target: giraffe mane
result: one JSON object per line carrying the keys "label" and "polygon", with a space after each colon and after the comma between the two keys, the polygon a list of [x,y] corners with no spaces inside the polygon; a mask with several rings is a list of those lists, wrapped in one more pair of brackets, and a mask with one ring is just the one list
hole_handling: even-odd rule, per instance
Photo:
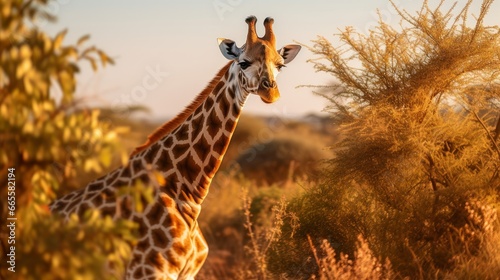
{"label": "giraffe mane", "polygon": [[210,81],[203,91],[180,113],[172,119],[156,129],[153,133],[149,135],[145,143],[135,148],[133,152],[131,153],[131,157],[145,150],[150,146],[171,132],[184,122],[205,100],[225,74],[228,70],[232,62],[232,61],[221,68],[214,78]]}

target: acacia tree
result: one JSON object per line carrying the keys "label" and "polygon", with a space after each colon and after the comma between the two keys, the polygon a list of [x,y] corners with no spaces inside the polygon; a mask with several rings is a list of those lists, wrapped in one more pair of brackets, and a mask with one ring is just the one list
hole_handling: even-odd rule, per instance
{"label": "acacia tree", "polygon": [[[415,16],[394,6],[401,19],[400,26],[393,27],[380,20],[378,26],[365,35],[348,28],[337,35],[341,46],[335,46],[324,37],[319,37],[309,49],[317,56],[311,61],[317,71],[329,73],[339,81],[319,93],[330,101],[329,111],[341,129],[343,138],[335,147],[335,158],[330,161],[326,183],[307,192],[295,206],[301,220],[303,235],[300,244],[304,244],[305,233],[340,244],[342,249],[352,252],[354,237],[361,233],[365,236],[379,255],[390,258],[396,270],[401,274],[434,277],[454,268],[459,255],[477,255],[486,241],[478,236],[491,229],[500,186],[499,174],[500,162],[500,117],[499,113],[500,89],[500,28],[484,26],[484,19],[493,1],[484,0],[478,14],[473,20],[470,11],[472,0],[457,10],[456,4],[444,11],[444,0],[435,8],[431,8],[426,0]],[[499,272],[498,263],[496,268],[478,269],[478,273]],[[318,220],[327,221],[319,230],[313,230]]]}
{"label": "acacia tree", "polygon": [[[422,10],[414,17],[404,11],[398,11],[403,20],[401,32],[383,22],[367,36],[348,29],[339,35],[347,47],[335,48],[324,38],[319,38],[311,50],[329,63],[313,60],[316,70],[331,73],[339,80],[332,92],[324,94],[332,103],[331,110],[335,120],[343,126],[346,138],[340,144],[345,150],[338,153],[334,163],[342,163],[342,174],[350,174],[381,188],[398,180],[398,169],[407,174],[409,165],[401,165],[402,161],[415,160],[409,162],[410,166],[415,163],[427,177],[427,181],[414,181],[419,185],[429,185],[434,192],[462,184],[469,173],[488,170],[492,172],[487,181],[491,187],[498,178],[496,160],[500,154],[497,143],[500,132],[498,109],[499,94],[498,81],[500,60],[499,53],[498,27],[483,27],[484,17],[493,1],[484,1],[475,25],[471,28],[467,24],[471,1],[454,17],[451,10],[444,13],[439,8],[431,9],[425,0]],[[389,201],[395,207],[405,201]],[[361,68],[353,67],[353,63],[359,63]]]}
{"label": "acacia tree", "polygon": [[[1,203],[0,214],[2,222],[8,217],[17,219],[15,230],[15,243],[8,242],[12,233],[2,230],[0,235],[2,267],[0,273],[1,279],[92,279],[117,277],[123,269],[122,260],[130,247],[124,242],[134,240],[131,234],[132,224],[125,222],[114,222],[109,218],[100,218],[96,212],[90,212],[80,221],[76,216],[66,223],[49,213],[47,205],[56,197],[56,193],[68,192],[77,173],[81,176],[100,170],[110,164],[112,153],[119,151],[117,136],[119,129],[99,120],[99,110],[86,108],[75,99],[76,77],[82,61],[88,61],[96,71],[99,61],[103,66],[114,61],[103,52],[94,46],[85,47],[88,36],[81,37],[75,45],[67,45],[63,43],[66,31],[62,31],[54,37],[49,36],[37,27],[37,20],[53,20],[54,16],[47,12],[48,0],[9,0],[0,2],[0,174],[1,181],[0,192],[3,201],[7,200],[7,178],[14,178],[15,188],[9,195],[15,197],[15,211],[7,210],[7,203]],[[14,272],[6,269],[5,255],[15,252]],[[105,263],[113,265],[114,271],[105,270]]]}

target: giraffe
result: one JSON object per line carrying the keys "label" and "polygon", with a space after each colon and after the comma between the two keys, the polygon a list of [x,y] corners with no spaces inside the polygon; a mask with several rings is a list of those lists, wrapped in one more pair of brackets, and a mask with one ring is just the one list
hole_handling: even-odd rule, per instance
{"label": "giraffe", "polygon": [[[126,268],[125,279],[193,279],[203,264],[208,254],[208,247],[197,222],[197,218],[201,210],[201,205],[208,192],[211,181],[219,167],[237,123],[243,106],[248,96],[255,93],[264,103],[274,103],[280,95],[276,82],[276,77],[281,68],[294,59],[301,47],[297,45],[286,45],[278,51],[275,46],[275,38],[272,27],[274,20],[268,17],[264,20],[265,32],[264,37],[258,37],[256,31],[256,17],[250,16],[245,20],[248,26],[246,43],[239,48],[231,39],[218,39],[219,48],[225,58],[230,60],[217,74],[203,91],[179,114],[152,133],[144,144],[136,148],[132,153],[127,164],[91,182],[84,188],[66,195],[51,204],[51,210],[68,218],[71,213],[83,214],[87,209],[98,208],[102,215],[108,215],[116,219],[131,219],[139,225],[139,238],[133,249]],[[138,181],[154,189],[154,200],[147,204],[141,212],[135,211],[132,199],[127,195],[119,195],[119,190]],[[157,170],[163,179],[160,184],[153,184],[149,169]]]}

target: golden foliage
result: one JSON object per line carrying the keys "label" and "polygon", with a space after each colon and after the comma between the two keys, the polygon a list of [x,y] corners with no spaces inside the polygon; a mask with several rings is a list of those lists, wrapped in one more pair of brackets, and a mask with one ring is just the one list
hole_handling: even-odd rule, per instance
{"label": "golden foliage", "polygon": [[[79,100],[75,100],[76,79],[81,61],[88,61],[96,70],[98,61],[103,66],[114,62],[104,52],[94,46],[84,47],[89,35],[81,37],[75,45],[66,45],[64,41],[67,29],[51,37],[37,27],[38,20],[53,20],[54,16],[48,12],[48,1],[28,1],[15,0],[0,2],[0,178],[7,178],[7,168],[15,168],[16,227],[16,273],[1,269],[0,278],[13,279],[77,279],[118,278],[124,270],[122,259],[126,257],[132,240],[133,224],[122,221],[115,222],[108,219],[102,219],[94,212],[90,212],[81,220],[74,217],[65,223],[49,213],[47,206],[59,193],[66,193],[75,187],[76,174],[88,174],[92,172],[100,172],[110,164],[112,155],[118,151],[117,140],[119,128],[113,129],[110,124],[99,121],[99,110],[84,108]],[[6,234],[3,230],[0,236],[2,255],[7,251]],[[1,203],[0,215],[4,222],[8,214],[7,204]],[[7,197],[6,183],[1,185],[0,194],[3,198]],[[106,269],[106,259],[113,270]]]}
{"label": "golden foliage", "polygon": [[362,280],[396,279],[389,260],[387,259],[383,264],[375,257],[370,249],[366,240],[360,235],[358,238],[357,248],[353,260],[349,259],[349,256],[341,253],[339,258],[336,257],[336,253],[329,242],[327,240],[323,240],[321,244],[321,257],[312,241],[308,235],[308,240],[314,255],[318,269],[318,276],[314,275],[311,279],[319,279],[324,280],[335,279],[342,280],[357,279]]}
{"label": "golden foliage", "polygon": [[[314,239],[327,239],[341,251],[352,256],[356,250],[354,236],[361,234],[366,237],[376,255],[389,258],[395,271],[402,276],[429,278],[457,275],[453,269],[461,267],[487,246],[487,228],[493,227],[496,223],[483,227],[474,215],[470,215],[471,201],[488,201],[480,217],[491,217],[487,209],[498,209],[498,196],[500,189],[500,116],[499,112],[500,98],[500,27],[485,27],[484,19],[493,1],[484,0],[477,16],[471,21],[471,0],[462,7],[443,11],[443,1],[435,8],[431,8],[426,0],[415,16],[399,9],[400,26],[395,27],[382,22],[367,34],[361,34],[350,27],[336,35],[341,43],[336,47],[324,37],[319,37],[309,49],[317,56],[311,60],[316,70],[333,75],[338,81],[320,93],[332,103],[328,109],[340,128],[342,139],[333,147],[335,154],[326,171],[324,182],[317,187],[309,189],[301,198],[291,202],[289,210],[297,212],[301,226],[294,240],[282,239],[278,244],[276,263],[288,256],[287,265],[273,265],[279,272],[292,273],[287,267],[297,267],[304,263],[308,233]],[[489,261],[490,270],[497,271],[499,265]],[[470,271],[469,275],[477,274],[481,271]]]}

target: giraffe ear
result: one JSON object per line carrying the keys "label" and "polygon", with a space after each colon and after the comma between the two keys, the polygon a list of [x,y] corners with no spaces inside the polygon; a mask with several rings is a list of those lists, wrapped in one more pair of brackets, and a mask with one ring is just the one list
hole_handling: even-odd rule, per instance
{"label": "giraffe ear", "polygon": [[218,44],[223,56],[230,60],[233,60],[238,58],[241,53],[241,49],[237,47],[235,42],[229,39],[222,38],[218,38]]}
{"label": "giraffe ear", "polygon": [[280,49],[278,52],[283,58],[284,60],[284,64],[286,64],[292,61],[298,53],[300,51],[301,47],[300,45],[290,44],[292,45],[287,45]]}

